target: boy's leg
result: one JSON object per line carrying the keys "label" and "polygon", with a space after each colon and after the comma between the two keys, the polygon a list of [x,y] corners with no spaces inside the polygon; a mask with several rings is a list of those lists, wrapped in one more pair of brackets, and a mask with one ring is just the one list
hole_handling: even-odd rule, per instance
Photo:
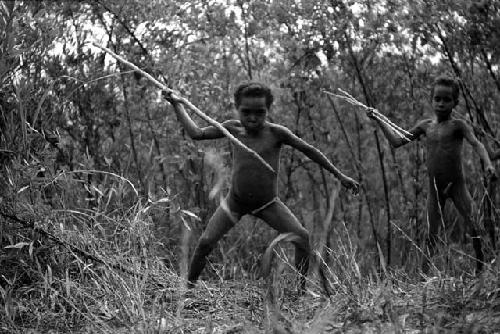
{"label": "boy's leg", "polygon": [[464,224],[466,225],[466,229],[470,231],[472,242],[476,257],[476,268],[479,273],[483,269],[484,257],[482,250],[481,238],[478,233],[474,219],[474,207],[472,199],[466,187],[464,182],[461,182],[452,189],[452,193],[450,195],[457,210],[461,215],[464,220]]}
{"label": "boy's leg", "polygon": [[439,196],[437,191],[432,184],[429,188],[429,193],[427,199],[427,214],[428,234],[426,240],[426,245],[428,249],[428,258],[424,258],[423,267],[423,272],[427,273],[429,269],[429,264],[430,258],[434,255],[436,244],[438,240],[439,227],[443,222],[443,217],[442,213],[444,209],[445,201],[444,196]]}
{"label": "boy's leg", "polygon": [[286,233],[291,232],[300,237],[299,242],[294,242],[295,250],[295,265],[301,276],[300,287],[301,292],[305,291],[305,285],[307,273],[309,266],[309,255],[310,251],[309,240],[309,232],[303,227],[295,216],[284,203],[277,199],[276,201],[253,215],[265,221],[270,226],[280,233]]}
{"label": "boy's leg", "polygon": [[233,213],[233,217],[230,216],[222,206],[219,206],[210,219],[204,231],[199,239],[189,266],[188,279],[190,286],[194,285],[206,264],[206,258],[213,249],[218,241],[234,226],[235,222],[242,217]]}

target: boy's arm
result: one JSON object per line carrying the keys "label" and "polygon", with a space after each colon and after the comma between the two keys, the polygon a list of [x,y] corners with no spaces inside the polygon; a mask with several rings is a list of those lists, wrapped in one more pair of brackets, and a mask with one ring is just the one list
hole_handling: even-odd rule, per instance
{"label": "boy's arm", "polygon": [[483,144],[485,148],[491,161],[497,160],[500,159],[500,150],[494,151],[489,144],[487,138]]}
{"label": "boy's arm", "polygon": [[162,91],[162,94],[165,100],[167,100],[173,107],[177,117],[179,121],[182,125],[189,137],[195,140],[215,139],[224,137],[224,134],[217,128],[213,126],[209,126],[201,128],[195,123],[185,110],[184,106],[181,101],[176,95]]}
{"label": "boy's arm", "polygon": [[499,150],[495,152],[492,152],[491,159],[492,160],[496,160],[500,159],[500,150]]}
{"label": "boy's arm", "polygon": [[351,178],[342,173],[321,151],[316,148],[294,134],[287,128],[281,126],[277,126],[276,129],[279,133],[283,143],[295,148],[305,154],[308,158],[317,163],[322,167],[332,173],[335,177],[341,181],[342,185],[353,190],[356,194],[359,190],[359,184]]}
{"label": "boy's arm", "polygon": [[388,140],[392,147],[396,148],[404,145],[419,138],[423,134],[425,133],[424,128],[426,121],[422,121],[418,123],[413,128],[408,131],[411,134],[405,137],[408,139],[403,138],[397,134],[393,128],[388,124],[384,122],[374,115],[374,111],[370,111],[366,113],[368,117],[375,121],[375,123],[379,126],[382,131],[384,135]]}
{"label": "boy's arm", "polygon": [[477,138],[474,134],[472,130],[465,122],[461,120],[457,120],[459,123],[463,133],[463,135],[466,139],[473,147],[479,155],[481,159],[484,164],[486,172],[488,177],[495,177],[495,170],[491,161],[488,153],[484,146]]}

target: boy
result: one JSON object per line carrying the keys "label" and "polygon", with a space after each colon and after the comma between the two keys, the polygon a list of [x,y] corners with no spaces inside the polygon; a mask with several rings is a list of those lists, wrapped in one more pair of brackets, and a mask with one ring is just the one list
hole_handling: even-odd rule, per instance
{"label": "boy", "polygon": [[[263,220],[270,226],[281,233],[291,232],[299,236],[299,241],[295,242],[295,264],[301,276],[300,290],[304,291],[309,261],[309,234],[290,210],[278,197],[278,184],[279,158],[281,147],[285,144],[297,149],[338,178],[345,187],[352,189],[354,193],[358,192],[359,186],[357,182],[341,173],[320,151],[292,133],[288,128],[266,121],[273,99],[273,95],[268,87],[257,82],[249,82],[240,85],[233,94],[238,120],[227,120],[221,124],[235,137],[261,156],[277,173],[272,172],[253,156],[239,147],[233,146],[233,166],[230,190],[224,200],[210,219],[196,247],[190,264],[188,276],[188,286],[193,287],[205,265],[207,257],[217,243],[235,224],[243,215],[250,214]],[[172,104],[178,119],[190,137],[195,140],[217,139],[224,136],[220,130],[213,126],[199,128],[186,112],[178,97],[163,92],[165,99]]]}
{"label": "boy", "polygon": [[[431,257],[433,254],[438,235],[438,231],[442,221],[442,213],[447,197],[452,200],[457,210],[463,218],[466,226],[470,228],[473,245],[476,255],[476,268],[478,272],[482,270],[483,262],[483,256],[480,238],[474,225],[473,205],[471,197],[466,187],[462,164],[462,145],[464,137],[471,144],[479,155],[484,164],[488,178],[494,176],[494,168],[482,143],[476,138],[471,129],[463,120],[451,118],[451,113],[458,103],[459,93],[458,83],[452,78],[441,76],[436,79],[431,90],[432,106],[435,117],[418,122],[409,132],[407,139],[397,135],[391,126],[380,120],[371,110],[367,115],[376,122],[392,146],[396,148],[425,135],[427,139],[426,143],[428,155],[427,160],[427,169],[429,180],[429,191],[427,199],[427,218],[429,229],[427,241]],[[424,272],[428,270],[427,260],[424,264]]]}

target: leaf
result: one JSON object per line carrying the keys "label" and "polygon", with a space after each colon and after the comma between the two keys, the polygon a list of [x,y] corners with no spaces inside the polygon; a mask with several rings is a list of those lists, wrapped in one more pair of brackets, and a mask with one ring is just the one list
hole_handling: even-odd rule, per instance
{"label": "leaf", "polygon": [[191,231],[191,229],[189,225],[184,218],[184,217],[181,216],[181,219],[185,227],[188,231]]}
{"label": "leaf", "polygon": [[51,285],[53,280],[53,276],[52,269],[50,265],[47,265],[47,282],[49,287]]}
{"label": "leaf", "polygon": [[19,189],[17,193],[18,193],[18,194],[22,192],[30,187],[28,184],[27,186],[25,186]]}
{"label": "leaf", "polygon": [[101,190],[96,187],[97,186],[92,185],[92,189],[96,190],[94,191],[96,192],[102,197],[104,197],[104,195]]}
{"label": "leaf", "polygon": [[69,271],[66,267],[65,276],[65,288],[66,296],[69,297],[71,296],[71,288],[70,290],[71,285],[71,281],[69,275]]}
{"label": "leaf", "polygon": [[182,209],[181,212],[186,215],[195,219],[201,221],[201,218],[192,212],[191,211]]}
{"label": "leaf", "polygon": [[27,242],[20,242],[14,245],[5,246],[4,248],[9,249],[20,249],[26,246],[30,246],[31,243]]}
{"label": "leaf", "polygon": [[32,241],[29,246],[29,255],[32,260],[33,258],[34,242]]}
{"label": "leaf", "polygon": [[170,202],[170,198],[168,197],[164,197],[154,202],[155,204],[158,203],[166,203]]}

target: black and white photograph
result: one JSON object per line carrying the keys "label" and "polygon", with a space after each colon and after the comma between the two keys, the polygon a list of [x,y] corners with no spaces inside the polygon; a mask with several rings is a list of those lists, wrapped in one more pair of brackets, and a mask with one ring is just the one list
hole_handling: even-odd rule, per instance
{"label": "black and white photograph", "polygon": [[113,334],[369,334],[500,333],[500,0],[193,0],[148,0],[0,1],[0,334],[108,333]]}

